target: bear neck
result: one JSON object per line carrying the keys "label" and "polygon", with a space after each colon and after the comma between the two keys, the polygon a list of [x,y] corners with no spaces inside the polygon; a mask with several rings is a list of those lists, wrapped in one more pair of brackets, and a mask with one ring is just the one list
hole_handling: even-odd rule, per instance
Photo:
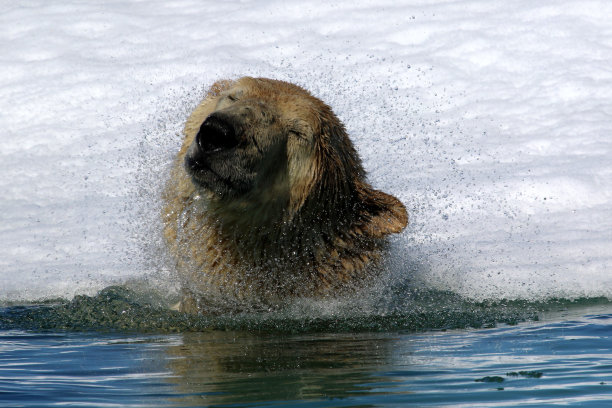
{"label": "bear neck", "polygon": [[237,262],[246,263],[246,267],[261,267],[273,269],[281,269],[285,266],[294,270],[301,266],[311,270],[321,266],[327,262],[338,262],[338,247],[354,257],[354,253],[361,253],[365,259],[370,249],[379,247],[379,240],[374,240],[360,233],[360,216],[358,203],[351,196],[322,198],[319,194],[313,194],[295,214],[288,214],[286,200],[280,200],[263,204],[251,199],[245,202],[236,201],[232,202],[209,201],[207,211],[207,223],[218,237],[217,242],[223,242],[231,252],[237,255]]}

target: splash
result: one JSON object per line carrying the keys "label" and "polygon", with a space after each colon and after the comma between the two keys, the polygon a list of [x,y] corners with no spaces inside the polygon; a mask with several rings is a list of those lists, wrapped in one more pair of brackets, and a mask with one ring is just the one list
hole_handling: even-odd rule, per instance
{"label": "splash", "polygon": [[528,320],[537,320],[542,312],[595,305],[612,305],[606,298],[579,299],[574,301],[559,299],[546,302],[506,301],[474,302],[449,292],[429,290],[408,291],[398,287],[391,302],[382,299],[372,302],[365,309],[363,299],[345,299],[332,302],[301,300],[274,311],[252,313],[246,312],[216,316],[199,316],[182,313],[168,309],[167,300],[158,294],[138,292],[123,286],[113,286],[104,289],[94,296],[78,296],[70,301],[30,306],[12,306],[0,308],[0,330],[110,331],[159,332],[195,332],[211,330],[245,330],[259,332],[287,333],[330,332],[378,332],[438,330],[494,327],[500,324],[515,324]]}

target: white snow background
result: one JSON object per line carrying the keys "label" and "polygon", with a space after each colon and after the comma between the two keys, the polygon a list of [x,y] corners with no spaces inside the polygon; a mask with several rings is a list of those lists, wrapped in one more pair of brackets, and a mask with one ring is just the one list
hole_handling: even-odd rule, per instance
{"label": "white snow background", "polygon": [[295,81],[329,104],[345,124],[362,157],[372,184],[402,199],[412,219],[409,228],[393,240],[391,262],[395,274],[423,286],[450,290],[476,298],[612,297],[612,1],[340,1],[328,2],[294,1],[21,1],[3,0],[0,9],[0,302],[26,301],[93,293],[106,285],[132,279],[144,279],[165,286],[173,271],[160,239],[159,196],[170,163],[181,141],[180,132],[187,116],[215,79],[248,75]]}

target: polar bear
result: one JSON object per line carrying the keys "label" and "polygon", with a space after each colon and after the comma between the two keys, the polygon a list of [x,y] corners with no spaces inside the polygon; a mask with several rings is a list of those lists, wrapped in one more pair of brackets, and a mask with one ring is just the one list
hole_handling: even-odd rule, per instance
{"label": "polar bear", "polygon": [[185,138],[174,164],[163,195],[164,236],[176,261],[183,294],[180,310],[191,313],[210,313],[227,308],[258,307],[269,309],[290,298],[335,296],[352,291],[366,284],[380,270],[377,266],[385,249],[387,235],[402,231],[409,221],[405,206],[397,198],[370,187],[360,159],[341,122],[327,105],[297,85],[273,79],[244,77],[237,80],[224,80],[216,82],[188,119],[184,131]]}

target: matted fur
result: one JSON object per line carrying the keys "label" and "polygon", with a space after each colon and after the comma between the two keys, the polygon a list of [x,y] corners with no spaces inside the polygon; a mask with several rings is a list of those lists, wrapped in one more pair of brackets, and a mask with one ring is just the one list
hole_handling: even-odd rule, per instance
{"label": "matted fur", "polygon": [[183,292],[180,309],[187,312],[213,312],[218,309],[260,306],[264,308],[274,307],[288,297],[319,297],[341,294],[361,286],[365,280],[377,273],[376,265],[384,251],[386,235],[403,230],[409,221],[405,208],[395,197],[374,189],[365,181],[365,171],[344,127],[328,106],[297,85],[270,79],[245,77],[234,81],[218,81],[211,88],[205,98],[188,119],[184,129],[185,139],[176,159],[163,196],[164,234],[176,262]]}

